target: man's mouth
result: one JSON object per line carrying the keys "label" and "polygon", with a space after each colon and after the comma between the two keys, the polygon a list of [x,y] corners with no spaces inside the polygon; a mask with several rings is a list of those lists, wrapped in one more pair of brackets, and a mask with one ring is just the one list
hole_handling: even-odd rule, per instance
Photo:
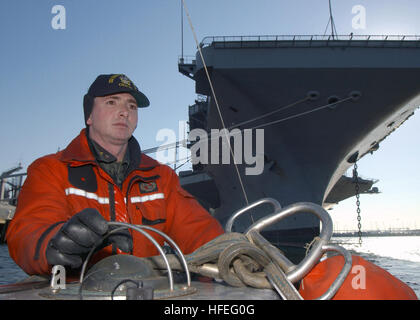
{"label": "man's mouth", "polygon": [[123,127],[128,128],[128,125],[125,123],[115,123],[112,125],[119,127]]}

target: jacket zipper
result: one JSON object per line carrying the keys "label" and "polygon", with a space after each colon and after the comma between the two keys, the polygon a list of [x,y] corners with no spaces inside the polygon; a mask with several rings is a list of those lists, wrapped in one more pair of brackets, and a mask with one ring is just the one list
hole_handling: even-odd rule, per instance
{"label": "jacket zipper", "polygon": [[[108,182],[109,201],[110,211],[110,221],[115,221],[116,219],[115,206],[114,187],[112,183]],[[113,255],[117,254],[117,249],[114,243],[112,243],[112,253]]]}

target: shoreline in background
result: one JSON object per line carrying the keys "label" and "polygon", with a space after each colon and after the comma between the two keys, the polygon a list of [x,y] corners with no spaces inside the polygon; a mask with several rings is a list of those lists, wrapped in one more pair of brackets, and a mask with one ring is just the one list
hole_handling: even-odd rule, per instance
{"label": "shoreline in background", "polygon": [[[375,237],[402,236],[420,236],[420,229],[410,229],[396,228],[398,229],[380,230],[373,230],[361,231],[362,238],[363,237]],[[360,233],[356,230],[357,231],[342,231],[338,230],[333,232],[333,237],[358,237]]]}

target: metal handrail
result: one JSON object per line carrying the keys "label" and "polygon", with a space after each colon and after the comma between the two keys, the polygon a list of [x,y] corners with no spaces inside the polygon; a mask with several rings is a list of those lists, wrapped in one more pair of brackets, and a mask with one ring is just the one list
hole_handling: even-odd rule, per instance
{"label": "metal handrail", "polygon": [[[158,250],[164,261],[168,272],[169,290],[174,292],[174,281],[173,276],[172,269],[166,255],[164,251],[159,244],[151,235],[143,230],[148,230],[156,233],[166,239],[169,243],[175,250],[185,270],[187,277],[187,286],[190,287],[191,285],[191,278],[187,262],[181,250],[178,246],[169,236],[157,229],[148,226],[129,224],[129,223],[110,221],[112,222],[108,222],[108,226],[115,226],[120,227],[107,233],[104,239],[108,237],[112,234],[117,232],[121,229],[132,229],[137,231],[144,235],[147,239],[151,241]],[[87,264],[90,258],[97,248],[95,245],[90,251],[87,256],[83,263],[79,281],[80,285],[79,290],[79,294],[82,298],[82,287]]]}
{"label": "metal handrail", "polygon": [[253,208],[254,208],[261,205],[265,203],[268,203],[272,205],[274,210],[272,212],[276,212],[281,209],[281,205],[280,204],[276,199],[270,198],[264,198],[252,203],[245,207],[235,212],[229,219],[225,225],[225,232],[231,232],[233,226],[234,220],[238,218],[239,216]]}
{"label": "metal handrail", "polygon": [[358,46],[361,42],[370,46],[387,46],[385,45],[402,47],[405,45],[412,47],[414,42],[416,48],[420,42],[420,35],[358,35],[350,34],[348,35],[336,35],[332,40],[330,35],[258,35],[236,36],[208,36],[204,38],[200,44],[200,47],[205,47],[218,44],[218,47],[241,47],[239,48],[249,47],[251,43],[257,43],[257,47],[264,47],[264,44],[270,44],[270,48],[274,42],[278,46],[286,46],[300,47],[305,45],[305,41],[307,46],[314,46],[314,42],[324,43],[330,46],[334,43],[344,46]]}
{"label": "metal handrail", "polygon": [[257,241],[258,243],[258,239],[255,235],[259,234],[263,229],[285,218],[300,212],[307,212],[315,215],[322,221],[322,228],[319,237],[315,242],[306,257],[295,267],[278,249],[276,253],[272,250],[267,251],[266,253],[273,257],[273,253],[275,260],[280,261],[288,267],[287,278],[293,283],[301,279],[312,269],[322,256],[323,252],[322,247],[328,244],[333,232],[333,226],[331,218],[327,212],[320,206],[309,202],[300,202],[288,206],[274,213],[259,220],[246,230],[245,234],[252,242]]}
{"label": "metal handrail", "polygon": [[[292,283],[296,282],[303,278],[319,261],[322,255],[328,251],[336,251],[344,257],[345,263],[341,271],[327,291],[316,299],[323,300],[331,299],[334,296],[345,280],[351,269],[352,265],[352,258],[350,253],[342,247],[337,245],[329,244],[329,241],[332,235],[333,227],[331,218],[327,212],[320,206],[313,203],[305,202],[300,202],[288,206],[274,213],[259,220],[245,231],[246,236],[266,253],[285,273],[286,279]],[[259,234],[263,229],[277,222],[298,212],[306,212],[314,214],[321,220],[322,228],[320,236],[316,238],[306,257],[296,266],[282,254],[280,250],[273,246],[264,238]]]}
{"label": "metal handrail", "polygon": [[194,55],[183,55],[178,57],[178,64],[182,64],[180,65],[186,64],[184,65],[195,64],[196,62],[196,56]]}
{"label": "metal handrail", "polygon": [[323,252],[330,251],[336,251],[344,257],[345,262],[343,267],[338,275],[327,291],[322,295],[315,300],[328,300],[332,299],[339,289],[344,282],[352,267],[352,257],[350,253],[344,248],[340,246],[331,244],[330,245],[326,245],[322,247]]}

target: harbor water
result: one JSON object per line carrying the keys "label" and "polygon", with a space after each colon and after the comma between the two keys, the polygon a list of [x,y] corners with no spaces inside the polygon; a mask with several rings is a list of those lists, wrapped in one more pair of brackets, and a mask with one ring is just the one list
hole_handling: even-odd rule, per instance
{"label": "harbor water", "polygon": [[[332,238],[333,242],[341,245],[352,252],[352,254],[359,255],[365,259],[376,264],[409,285],[420,299],[420,236],[389,236],[387,237],[364,237],[360,247],[357,237],[346,237]],[[13,261],[9,256],[7,245],[3,244],[0,247],[0,285],[13,283],[25,279],[26,275]]]}
{"label": "harbor water", "polygon": [[340,237],[332,238],[333,242],[342,246],[348,250],[353,254],[358,255],[367,260],[379,266],[387,271],[391,274],[407,284],[414,290],[420,300],[420,236],[375,236],[371,237],[363,237],[361,246],[358,237]]}
{"label": "harbor water", "polygon": [[26,273],[19,267],[15,263],[9,256],[8,248],[6,244],[0,244],[0,285],[14,283],[22,280],[27,277]]}

